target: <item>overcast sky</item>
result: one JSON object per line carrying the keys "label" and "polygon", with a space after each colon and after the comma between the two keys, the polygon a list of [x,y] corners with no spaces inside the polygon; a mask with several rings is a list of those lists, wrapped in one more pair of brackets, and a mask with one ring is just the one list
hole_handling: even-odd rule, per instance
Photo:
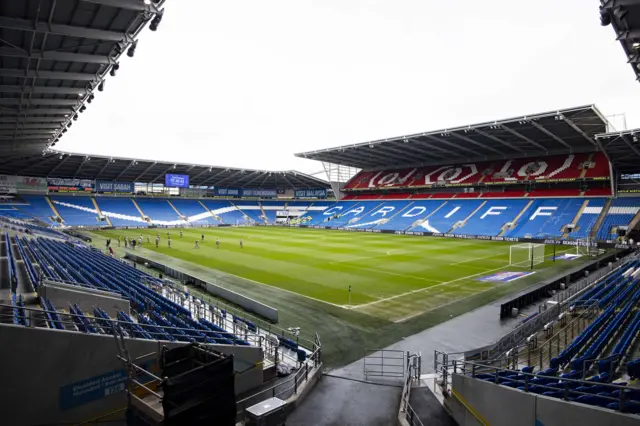
{"label": "overcast sky", "polygon": [[107,77],[106,87],[56,147],[63,150],[102,155],[136,157],[170,161],[275,170],[294,169],[310,173],[322,170],[321,163],[295,158],[294,153],[594,103],[606,115],[625,112],[628,128],[640,127],[640,88],[611,27],[600,27],[597,1],[593,0],[279,0],[273,1],[169,0],[158,32],[143,31],[134,58],[123,57],[117,77]]}

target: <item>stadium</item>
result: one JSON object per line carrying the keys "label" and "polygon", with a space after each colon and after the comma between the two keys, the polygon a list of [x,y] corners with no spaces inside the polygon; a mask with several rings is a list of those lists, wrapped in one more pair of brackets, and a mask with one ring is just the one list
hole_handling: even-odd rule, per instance
{"label": "stadium", "polygon": [[[120,70],[120,62],[135,57],[142,32],[161,30],[166,0],[44,0],[0,5],[0,360],[2,425],[193,425],[392,425],[631,425],[640,422],[640,148],[637,129],[618,130],[597,106],[590,104],[286,155],[315,162],[324,173],[313,174],[295,170],[267,170],[66,152],[55,147]],[[594,2],[594,17],[613,29],[635,74],[640,79],[640,0],[605,0]]]}

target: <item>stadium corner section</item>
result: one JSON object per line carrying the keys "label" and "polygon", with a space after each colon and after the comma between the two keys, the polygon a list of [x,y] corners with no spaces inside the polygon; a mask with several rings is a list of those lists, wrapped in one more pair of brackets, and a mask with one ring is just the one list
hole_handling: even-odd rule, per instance
{"label": "stadium corner section", "polygon": [[[323,339],[323,360],[328,367],[336,367],[358,359],[364,347],[384,347],[412,334],[493,301],[575,265],[571,262],[556,262],[555,266],[535,270],[535,274],[504,282],[478,281],[474,278],[494,274],[508,264],[509,244],[495,242],[338,232],[321,230],[267,227],[234,227],[230,228],[183,229],[183,244],[177,236],[170,251],[167,247],[156,250],[154,245],[136,248],[137,254],[205,279],[277,308],[283,328],[299,326],[303,333],[315,330]],[[390,300],[368,299],[357,308],[348,309],[348,288],[342,284],[355,277],[363,286],[375,288]],[[327,288],[321,283],[331,277],[341,284],[338,288],[332,288],[329,297],[340,304],[309,297],[315,287]],[[104,238],[128,235],[138,237],[141,230],[111,230],[93,234],[95,246],[104,248]],[[419,265],[429,261],[430,270],[440,278],[396,273],[401,266]],[[222,240],[221,250],[206,246],[196,251],[192,242],[203,235],[206,241]],[[348,261],[335,262],[335,256],[346,251]],[[497,246],[503,251],[501,262],[494,258]],[[246,242],[243,251],[235,245],[240,237]],[[372,257],[363,260],[362,251],[373,251]],[[318,259],[329,268],[326,273],[318,267]],[[289,277],[273,271],[292,271]],[[203,295],[202,290],[192,287],[190,291]],[[288,287],[285,283],[298,283],[299,287]],[[378,268],[382,259],[387,269]],[[174,236],[180,231],[171,229]]]}

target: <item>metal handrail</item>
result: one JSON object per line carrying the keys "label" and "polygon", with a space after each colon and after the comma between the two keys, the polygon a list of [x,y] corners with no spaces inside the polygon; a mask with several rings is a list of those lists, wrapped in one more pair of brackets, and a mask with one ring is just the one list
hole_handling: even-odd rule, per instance
{"label": "metal handrail", "polygon": [[[483,372],[494,375],[495,379],[494,383],[499,384],[503,381],[514,382],[523,385],[521,390],[528,393],[533,386],[556,392],[563,391],[562,400],[568,400],[571,395],[580,395],[597,396],[613,402],[619,402],[619,406],[624,412],[624,404],[626,401],[625,392],[635,390],[621,385],[566,378],[562,378],[558,376],[545,375],[541,375],[487,365],[469,361],[461,361],[453,360],[451,364],[442,368],[453,369],[453,374],[460,374],[475,378]],[[594,385],[602,386],[612,391],[620,390],[620,396],[618,397],[600,395],[576,390],[580,386],[592,386]],[[529,382],[535,378],[550,378],[560,380],[564,386],[560,388],[544,384]],[[502,376],[498,373],[513,373],[509,376],[524,376],[524,379],[515,378],[513,379]],[[570,383],[577,384],[574,389],[569,388]],[[450,383],[443,383],[444,387]]]}
{"label": "metal handrail", "polygon": [[[311,377],[313,377],[313,369],[318,369],[322,364],[320,359],[321,351],[321,347],[318,346],[314,351],[302,365],[303,365],[294,375],[293,377],[276,385],[270,387],[250,396],[236,402],[236,406],[238,407],[237,416],[241,421],[248,407],[248,401],[255,399],[260,399],[255,401],[256,404],[261,400],[267,397],[279,397],[292,390],[294,395],[297,394],[299,385],[308,381],[309,379],[309,372],[312,372]],[[277,389],[286,385],[286,388],[277,391]],[[311,362],[314,364],[310,367]],[[298,381],[303,378],[302,382]]]}

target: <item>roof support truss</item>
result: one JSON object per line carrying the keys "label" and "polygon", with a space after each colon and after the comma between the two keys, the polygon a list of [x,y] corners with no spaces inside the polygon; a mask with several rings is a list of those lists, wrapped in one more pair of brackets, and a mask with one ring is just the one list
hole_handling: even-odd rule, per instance
{"label": "roof support truss", "polygon": [[528,143],[538,148],[543,151],[548,151],[545,147],[531,139],[513,129],[510,128],[504,125],[500,125],[500,128]]}
{"label": "roof support truss", "polygon": [[486,156],[474,150],[467,147],[463,147],[437,137],[430,135],[424,135],[424,137],[438,143],[448,146],[452,148],[461,150],[475,155],[479,157],[481,157]]}
{"label": "roof support truss", "polygon": [[115,63],[115,60],[106,55],[95,55],[75,53],[59,51],[37,51],[27,52],[20,49],[9,47],[0,47],[0,56],[7,56],[38,60],[52,60],[66,62],[72,62],[98,64],[107,65]]}
{"label": "roof support truss", "polygon": [[55,171],[60,167],[71,157],[70,155],[66,155],[65,157],[58,162],[47,172],[47,176],[52,176]]}
{"label": "roof support truss", "polygon": [[89,81],[93,81],[97,77],[93,74],[85,73],[63,72],[52,71],[26,70],[0,68],[0,76],[19,78],[42,79],[70,80]]}
{"label": "roof support truss", "polygon": [[522,153],[524,153],[524,151],[518,147],[503,140],[495,136],[485,132],[477,128],[473,130],[480,135],[484,137],[492,140],[508,148],[516,151]]}
{"label": "roof support truss", "polygon": [[158,162],[151,162],[144,170],[144,171],[134,178],[134,182],[136,182],[137,181],[153,168],[157,163]]}
{"label": "roof support truss", "polygon": [[125,41],[127,44],[133,41],[130,36],[125,33],[109,31],[87,28],[43,22],[38,22],[34,23],[33,21],[7,17],[0,17],[0,27],[16,30],[31,31],[42,33],[48,33],[66,36],[88,39],[118,42]]}
{"label": "roof support truss", "polygon": [[176,167],[176,165],[174,164],[172,165],[171,165],[165,169],[153,179],[150,183],[152,184],[154,183],[164,175],[168,172]]}
{"label": "roof support truss", "polygon": [[555,140],[557,142],[569,149],[571,149],[571,148],[567,143],[557,136],[538,123],[534,121],[530,121],[530,124],[541,132]]}
{"label": "roof support truss", "polygon": [[457,133],[451,132],[450,134],[455,137],[464,141],[468,142],[473,145],[483,149],[488,150],[499,155],[503,155],[503,153],[499,150],[491,147],[483,143],[481,143],[459,133]]}
{"label": "roof support truss", "polygon": [[131,160],[128,165],[118,174],[114,180],[118,181],[123,174],[131,167],[136,164],[136,160]]}

